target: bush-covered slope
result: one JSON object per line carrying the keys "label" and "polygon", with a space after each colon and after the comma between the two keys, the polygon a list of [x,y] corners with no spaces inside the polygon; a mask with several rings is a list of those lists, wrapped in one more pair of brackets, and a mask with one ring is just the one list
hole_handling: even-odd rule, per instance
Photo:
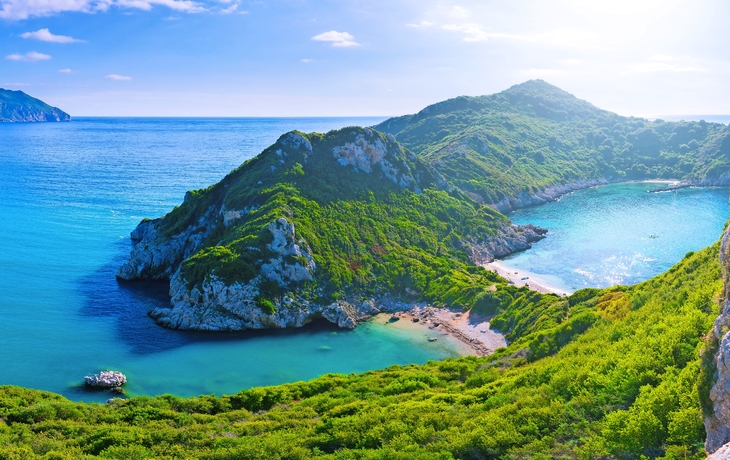
{"label": "bush-covered slope", "polygon": [[361,375],[326,375],[309,382],[246,390],[232,396],[183,399],[171,396],[130,398],[105,405],[72,403],[54,394],[0,386],[0,458],[14,459],[113,458],[287,459],[330,458],[416,459],[627,458],[704,458],[701,401],[706,398],[708,378],[702,371],[699,356],[704,337],[717,313],[717,299],[723,289],[716,246],[689,255],[666,273],[636,286],[581,290],[566,299],[524,292],[500,317],[514,337],[511,346],[485,358],[469,357],[369,372]]}
{"label": "bush-covered slope", "polygon": [[508,209],[521,203],[509,204],[507,198],[536,194],[553,186],[586,183],[582,181],[624,180],[650,178],[669,178],[711,183],[730,181],[730,148],[724,140],[730,132],[726,126],[714,123],[649,121],[639,118],[621,116],[598,108],[540,80],[535,79],[490,96],[454,98],[428,107],[417,114],[386,120],[374,128],[395,135],[398,140],[436,168],[450,183],[484,203],[499,204],[500,209]]}
{"label": "bush-covered slope", "polygon": [[71,116],[57,108],[51,106],[38,99],[32,97],[21,91],[15,91],[0,89],[0,122],[20,122],[43,121],[71,121]]}
{"label": "bush-covered slope", "polygon": [[[183,204],[161,219],[143,222],[133,235],[138,241],[130,260],[117,275],[125,279],[170,277],[174,309],[159,309],[152,315],[166,326],[183,328],[242,329],[254,327],[286,327],[301,325],[300,310],[309,317],[320,314],[342,326],[344,319],[338,312],[314,310],[343,300],[359,305],[366,299],[383,300],[384,296],[411,301],[423,300],[470,308],[495,284],[505,288],[505,281],[473,263],[479,260],[525,248],[541,235],[532,227],[514,227],[504,216],[457,191],[450,190],[435,171],[397,143],[393,138],[367,128],[349,128],[324,134],[290,133],[208,189],[189,192]],[[265,315],[255,315],[250,307],[254,302]]]}

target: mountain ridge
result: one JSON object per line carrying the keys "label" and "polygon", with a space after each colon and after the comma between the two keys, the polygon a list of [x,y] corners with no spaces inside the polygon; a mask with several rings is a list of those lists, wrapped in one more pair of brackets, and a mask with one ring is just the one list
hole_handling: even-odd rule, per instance
{"label": "mountain ridge", "polygon": [[730,133],[730,128],[720,123],[649,121],[643,118],[625,117],[599,108],[541,80],[531,80],[495,94],[475,97],[463,96],[429,106],[416,114],[386,120],[373,127],[391,134],[440,172],[450,184],[477,200],[503,212],[551,200],[563,193],[601,183],[660,178],[682,180],[685,185],[730,185],[730,145],[717,139]]}
{"label": "mountain ridge", "polygon": [[0,88],[0,122],[50,122],[71,121],[71,116],[65,112],[55,107],[53,107],[38,99],[28,95],[22,91],[13,91]]}

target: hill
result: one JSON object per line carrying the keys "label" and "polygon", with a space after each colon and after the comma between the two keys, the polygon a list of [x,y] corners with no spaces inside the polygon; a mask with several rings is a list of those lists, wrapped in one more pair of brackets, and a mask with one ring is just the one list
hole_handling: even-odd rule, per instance
{"label": "hill", "polygon": [[386,120],[373,128],[394,135],[398,140],[441,173],[448,182],[481,203],[486,203],[503,212],[553,199],[566,192],[605,182],[654,178],[681,179],[687,184],[730,185],[730,144],[726,140],[730,131],[725,125],[705,122],[668,122],[621,116],[599,108],[541,80],[532,80],[493,95],[476,97],[460,97],[432,105],[415,114]]}
{"label": "hill", "polygon": [[0,122],[35,122],[58,121],[71,121],[70,115],[57,108],[51,106],[38,99],[32,97],[21,91],[4,90],[0,88]]}
{"label": "hill", "polygon": [[713,377],[711,358],[703,363],[698,354],[708,346],[708,332],[718,311],[717,298],[724,291],[717,245],[687,256],[666,273],[634,286],[582,290],[565,299],[524,290],[503,314],[503,328],[513,333],[511,345],[486,358],[468,357],[368,372],[360,375],[326,375],[311,381],[246,390],[231,396],[182,399],[170,395],[113,400],[107,405],[75,403],[50,393],[0,386],[0,447],[5,458],[102,458],[293,459],[377,459],[662,458],[667,459],[704,458],[702,413],[714,411],[708,396]]}
{"label": "hill", "polygon": [[512,225],[506,217],[451,188],[436,171],[390,137],[368,128],[351,127],[325,134],[291,132],[282,136],[276,143],[209,188],[187,193],[184,203],[162,218],[143,221],[131,235],[135,243],[130,259],[116,274],[121,279],[169,279],[172,308],[159,308],[150,313],[162,326],[183,329],[224,330],[299,327],[321,316],[343,327],[354,327],[357,320],[384,311],[405,310],[418,301],[492,310],[512,296],[517,290],[492,273],[475,264],[525,248],[545,234],[541,228]]}

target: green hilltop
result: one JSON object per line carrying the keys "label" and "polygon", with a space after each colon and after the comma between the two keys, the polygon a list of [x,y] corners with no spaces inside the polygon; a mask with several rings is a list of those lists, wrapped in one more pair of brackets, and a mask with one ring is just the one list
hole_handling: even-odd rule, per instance
{"label": "green hilltop", "polygon": [[[451,188],[436,171],[390,137],[369,128],[350,127],[324,134],[291,132],[282,136],[277,142],[209,188],[188,193],[184,202],[163,218],[142,222],[136,232],[140,235],[130,260],[117,275],[124,279],[170,279],[174,309],[156,309],[152,315],[159,323],[172,328],[227,330],[303,325],[291,316],[302,311],[313,319],[324,306],[342,303],[358,306],[369,299],[377,303],[426,301],[469,309],[474,306],[491,312],[519,291],[491,272],[475,265],[475,260],[527,248],[531,242],[541,237],[539,228],[513,226],[505,216]],[[198,299],[215,297],[221,289],[227,289],[227,301],[204,302]],[[353,320],[373,312],[352,313]],[[155,266],[161,258],[169,262]]]}
{"label": "green hilltop", "polygon": [[725,125],[705,122],[668,122],[621,116],[601,109],[541,80],[533,80],[489,96],[456,98],[432,105],[415,114],[389,119],[374,128],[395,135],[397,139],[440,172],[449,182],[477,200],[504,210],[536,203],[531,197],[555,186],[557,192],[544,197],[550,199],[567,190],[564,186],[582,188],[591,183],[652,178],[681,179],[693,184],[730,184],[730,143],[727,139],[730,132]]}
{"label": "green hilltop", "polygon": [[70,115],[55,107],[49,105],[38,99],[32,97],[21,91],[17,91],[7,90],[0,88],[0,122],[34,122],[57,121],[71,121]]}

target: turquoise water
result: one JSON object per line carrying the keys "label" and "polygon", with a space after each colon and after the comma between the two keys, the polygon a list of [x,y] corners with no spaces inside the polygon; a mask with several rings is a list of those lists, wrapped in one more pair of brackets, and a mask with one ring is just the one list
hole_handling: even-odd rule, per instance
{"label": "turquoise water", "polygon": [[556,201],[514,212],[510,216],[515,223],[523,224],[532,223],[549,229],[547,238],[534,244],[532,249],[517,254],[504,260],[505,266],[537,274],[554,286],[567,292],[586,287],[606,287],[612,285],[637,283],[664,272],[680,260],[687,252],[701,249],[718,241],[729,215],[728,188],[686,188],[671,192],[651,193],[646,192],[666,185],[651,183],[625,183],[593,188],[569,194]]}
{"label": "turquoise water", "polygon": [[131,378],[127,389],[134,394],[167,394],[186,395],[235,393],[243,388],[309,379],[328,372],[348,373],[457,355],[456,347],[445,341],[424,344],[423,336],[401,333],[374,321],[349,332],[322,323],[301,331],[258,332],[234,334],[204,334],[159,329],[145,314],[152,307],[169,304],[164,284],[119,284],[113,276],[132,248],[128,234],[142,218],[162,215],[181,202],[186,190],[208,186],[279,138],[287,130],[322,131],[350,125],[372,125],[382,120],[377,118],[323,119],[171,119],[79,118],[70,123],[26,124],[0,124],[0,300],[0,384],[11,384],[59,392],[73,399],[104,400],[109,395],[85,393],[76,386],[86,374],[108,368],[121,370]]}

